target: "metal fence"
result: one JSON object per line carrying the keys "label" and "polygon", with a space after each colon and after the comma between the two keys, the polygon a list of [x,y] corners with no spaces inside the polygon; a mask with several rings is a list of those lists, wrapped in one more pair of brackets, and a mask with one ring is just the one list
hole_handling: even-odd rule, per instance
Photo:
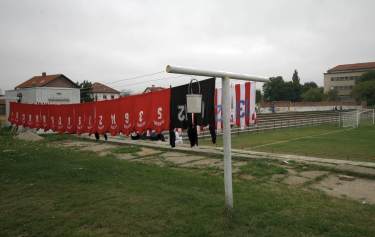
{"label": "metal fence", "polygon": [[[244,128],[232,127],[231,131],[232,135],[244,133],[249,132],[257,132],[270,130],[284,128],[297,127],[310,126],[314,126],[324,124],[334,124],[338,126],[340,115],[340,111],[331,111],[327,112],[299,112],[291,113],[269,114],[259,115],[257,124],[251,125]],[[211,137],[209,131],[206,129],[199,133],[199,138]],[[183,133],[183,140],[188,139],[187,135]],[[222,131],[218,130],[216,135],[222,135]]]}

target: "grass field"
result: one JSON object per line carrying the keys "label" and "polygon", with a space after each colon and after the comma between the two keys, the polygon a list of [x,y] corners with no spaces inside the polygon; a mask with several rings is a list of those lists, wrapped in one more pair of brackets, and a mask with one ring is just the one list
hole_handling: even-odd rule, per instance
{"label": "grass field", "polygon": [[[279,153],[305,155],[327,158],[355,160],[362,161],[375,161],[375,126],[371,125],[363,125],[356,129],[344,129],[329,125],[320,125],[322,126],[311,127],[289,128],[272,130],[256,133],[242,133],[232,136],[232,148],[255,150],[260,151]],[[217,146],[222,146],[221,136],[218,140]],[[200,144],[210,144],[209,140],[203,140]]]}
{"label": "grass field", "polygon": [[[263,178],[270,173],[281,173],[285,170],[277,170],[269,166],[259,165],[248,166],[259,179],[248,181],[235,180],[234,187],[235,209],[232,216],[228,217],[224,212],[223,182],[222,177],[207,172],[161,167],[130,162],[116,159],[110,156],[100,157],[92,152],[82,152],[50,146],[51,137],[44,141],[35,143],[13,140],[6,132],[1,132],[0,141],[0,236],[162,236],[375,236],[375,206],[361,204],[357,202],[329,197],[317,191],[307,191],[297,188],[272,182]],[[116,152],[127,152],[125,148]],[[132,147],[128,152],[135,152]]]}

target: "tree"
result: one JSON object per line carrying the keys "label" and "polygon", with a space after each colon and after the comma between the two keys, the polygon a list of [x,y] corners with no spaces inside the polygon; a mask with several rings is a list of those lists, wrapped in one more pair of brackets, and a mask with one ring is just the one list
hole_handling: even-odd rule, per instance
{"label": "tree", "polygon": [[337,101],[339,99],[338,92],[336,89],[331,89],[333,90],[327,91],[329,92],[325,94],[326,100],[331,101]]}
{"label": "tree", "polygon": [[314,82],[307,82],[303,84],[302,89],[302,93],[304,93],[308,91],[309,89],[314,88],[318,88],[318,85]]}
{"label": "tree", "polygon": [[302,95],[303,101],[319,102],[323,100],[324,97],[323,88],[310,88],[310,89],[303,93]]}
{"label": "tree", "polygon": [[371,71],[364,73],[359,79],[354,87],[352,92],[352,96],[359,102],[362,101],[366,101],[368,105],[373,106],[371,105],[375,105],[375,71]]}
{"label": "tree", "polygon": [[357,84],[358,83],[366,81],[370,81],[375,80],[375,70],[370,70],[372,71],[369,71],[365,73],[360,76],[359,80],[357,80]]}
{"label": "tree", "polygon": [[292,79],[293,84],[299,85],[300,83],[300,79],[298,75],[298,71],[295,69],[293,74]]}
{"label": "tree", "polygon": [[93,101],[93,97],[92,99],[90,92],[92,85],[93,84],[89,81],[85,80],[81,83],[80,83],[77,82],[78,86],[79,84],[80,90],[81,102],[89,102]]}
{"label": "tree", "polygon": [[284,80],[283,79],[281,76],[276,76],[278,77],[271,77],[269,81],[269,82],[264,83],[263,88],[264,95],[264,99],[268,101],[273,101],[288,100],[288,97]]}
{"label": "tree", "polygon": [[263,98],[262,99],[262,95],[261,90],[256,90],[256,102],[257,104],[261,102]]}
{"label": "tree", "polygon": [[290,99],[290,100],[294,102],[297,101],[301,101],[302,87],[300,83],[300,78],[298,74],[298,72],[295,68],[292,78],[291,90]]}

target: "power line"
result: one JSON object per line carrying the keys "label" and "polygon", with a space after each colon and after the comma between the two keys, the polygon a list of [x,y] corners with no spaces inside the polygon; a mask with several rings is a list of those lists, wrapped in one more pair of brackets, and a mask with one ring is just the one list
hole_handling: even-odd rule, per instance
{"label": "power line", "polygon": [[[128,87],[139,85],[146,84],[148,84],[148,82],[153,81],[157,81],[161,80],[172,79],[184,77],[189,77],[189,78],[185,78],[185,79],[189,79],[191,76],[189,75],[178,75],[180,76],[168,77],[158,78],[150,80],[146,82],[139,82],[126,85]],[[206,77],[208,78],[203,78],[200,80],[204,80],[209,78],[211,77]],[[186,83],[182,83],[181,85],[185,84]],[[120,91],[123,90],[122,88]],[[126,89],[128,89],[127,87]]]}
{"label": "power line", "polygon": [[110,82],[105,83],[108,84],[112,84],[117,83],[122,81],[126,81],[140,78],[145,77],[156,75],[164,72],[165,71],[160,71],[158,72],[151,73],[135,76],[131,77],[118,80]]}
{"label": "power line", "polygon": [[143,81],[129,84],[126,85],[127,87],[132,86],[138,85],[147,84],[152,81],[155,81],[164,80],[178,78],[185,76],[187,75],[180,75],[178,76],[171,77],[167,77],[152,79],[147,81]]}

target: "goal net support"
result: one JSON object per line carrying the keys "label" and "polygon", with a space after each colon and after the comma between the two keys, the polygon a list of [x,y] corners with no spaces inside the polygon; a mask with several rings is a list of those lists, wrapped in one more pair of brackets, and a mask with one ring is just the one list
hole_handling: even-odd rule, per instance
{"label": "goal net support", "polygon": [[341,112],[339,116],[339,127],[348,128],[348,127],[357,128],[362,124],[370,124],[375,125],[375,109],[363,109],[361,110],[355,110],[351,111]]}

